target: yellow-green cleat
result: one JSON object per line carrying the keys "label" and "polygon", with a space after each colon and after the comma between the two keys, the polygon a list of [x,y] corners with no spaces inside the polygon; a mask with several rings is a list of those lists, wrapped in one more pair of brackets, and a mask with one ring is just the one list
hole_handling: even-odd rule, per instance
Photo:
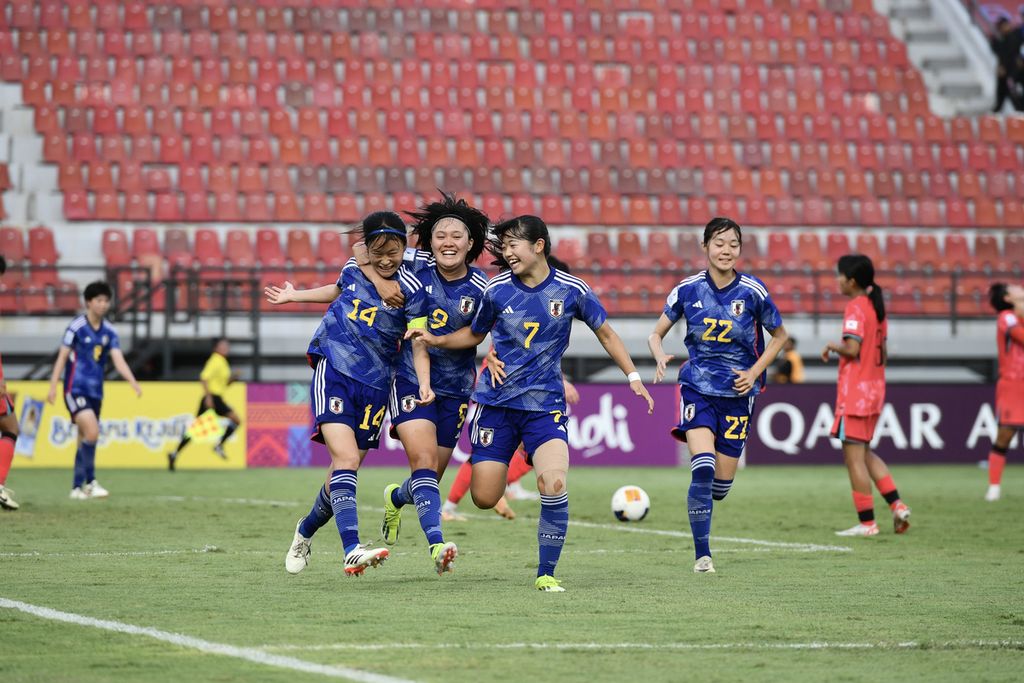
{"label": "yellow-green cleat", "polygon": [[535,582],[535,586],[538,590],[546,592],[565,592],[564,588],[560,586],[560,582],[550,575],[544,575],[537,577]]}
{"label": "yellow-green cleat", "polygon": [[386,545],[393,545],[397,542],[401,525],[401,509],[395,506],[392,501],[392,492],[400,488],[400,484],[388,484],[384,490],[384,515],[381,530],[383,540]]}
{"label": "yellow-green cleat", "polygon": [[456,544],[451,542],[433,544],[430,547],[431,556],[434,561],[436,570],[439,576],[443,575],[444,573],[453,571],[453,563],[458,554],[458,550]]}

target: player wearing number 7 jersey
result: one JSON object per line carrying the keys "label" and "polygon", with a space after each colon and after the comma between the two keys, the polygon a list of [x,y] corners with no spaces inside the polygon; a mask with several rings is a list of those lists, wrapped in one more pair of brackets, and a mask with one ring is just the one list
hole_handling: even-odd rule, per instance
{"label": "player wearing number 7 jersey", "polygon": [[[307,355],[314,370],[310,394],[315,429],[312,439],[326,444],[332,461],[326,485],[321,487],[309,514],[298,522],[285,565],[289,573],[301,572],[308,563],[311,537],[334,516],[345,552],[344,571],[349,575],[361,575],[367,566],[377,566],[390,555],[386,548],[371,548],[359,542],[356,502],[357,471],[368,450],[378,445],[391,379],[405,329],[425,325],[426,302],[422,285],[401,263],[407,240],[404,221],[394,212],[375,212],[363,219],[362,232],[371,263],[381,277],[398,280],[406,300],[402,307],[392,307],[382,301],[353,258],[345,265],[335,284],[309,290],[295,290],[289,282],[282,288],[271,286],[264,292],[271,303],[305,302],[331,303],[309,345]],[[413,351],[418,388],[416,403],[431,403],[434,397],[430,384],[429,357],[425,347],[416,344]]]}
{"label": "player wearing number 7 jersey", "polygon": [[479,508],[492,508],[505,492],[508,465],[521,441],[534,467],[542,502],[538,525],[539,560],[535,588],[555,593],[563,590],[554,576],[568,525],[566,404],[560,362],[569,342],[573,319],[579,319],[592,329],[612,359],[629,378],[632,391],[646,401],[649,412],[654,405],[620,338],[608,323],[605,309],[584,281],[549,267],[550,239],[546,224],[536,216],[520,216],[493,226],[490,248],[506,271],[489,281],[472,324],[445,336],[435,336],[420,330],[411,330],[406,337],[422,337],[430,346],[451,349],[476,347],[490,331],[497,356],[504,362],[504,383],[492,384],[490,366],[482,372],[472,397],[477,404],[470,422],[472,450],[472,497]]}
{"label": "player wearing number 7 jersey", "polygon": [[885,367],[887,360],[886,340],[888,327],[881,288],[874,281],[874,267],[869,257],[858,254],[840,256],[837,266],[837,278],[840,292],[851,299],[845,308],[841,344],[828,343],[821,354],[826,363],[833,352],[840,357],[835,415],[832,436],[842,441],[843,454],[851,485],[853,500],[861,523],[836,534],[842,536],[873,536],[878,534],[878,528],[874,518],[872,480],[891,508],[896,534],[904,533],[909,526],[910,509],[902,502],[885,462],[873,452],[870,445],[885,399]]}
{"label": "player wearing number 7 jersey", "polygon": [[[680,369],[680,421],[671,433],[687,443],[691,456],[691,482],[688,493],[688,514],[695,547],[695,573],[714,572],[709,541],[713,500],[723,500],[730,490],[749,429],[756,394],[764,390],[766,369],[782,348],[788,336],[779,313],[762,280],[734,269],[743,244],[740,226],[728,218],[714,217],[705,227],[702,244],[708,259],[708,269],[681,281],[668,296],[663,312],[647,342],[657,364],[656,381],[663,379],[668,362],[675,356],[664,353],[662,342],[669,330],[682,319],[687,327],[685,342],[690,358]],[[767,329],[772,338],[765,350],[762,328]]]}

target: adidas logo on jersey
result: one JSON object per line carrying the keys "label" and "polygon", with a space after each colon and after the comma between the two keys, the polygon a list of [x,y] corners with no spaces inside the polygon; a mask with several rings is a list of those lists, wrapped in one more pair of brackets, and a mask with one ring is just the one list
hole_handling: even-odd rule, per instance
{"label": "adidas logo on jersey", "polygon": [[703,309],[703,305],[701,301],[697,301],[692,304],[693,308]]}
{"label": "adidas logo on jersey", "polygon": [[355,284],[351,284],[346,288],[350,291],[356,291],[356,289],[357,289]]}
{"label": "adidas logo on jersey", "polygon": [[507,306],[503,311],[503,313],[508,314],[513,314],[514,312],[511,306]]}

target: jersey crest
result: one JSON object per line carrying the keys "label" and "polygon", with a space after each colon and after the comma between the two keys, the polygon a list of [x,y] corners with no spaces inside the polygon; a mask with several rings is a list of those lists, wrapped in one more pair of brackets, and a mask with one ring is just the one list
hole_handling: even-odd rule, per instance
{"label": "jersey crest", "polygon": [[554,318],[560,318],[564,312],[564,300],[560,299],[553,299],[549,301],[549,314]]}
{"label": "jersey crest", "polygon": [[475,299],[470,296],[462,296],[460,299],[459,309],[462,314],[467,315],[471,314],[474,310],[475,306]]}
{"label": "jersey crest", "polygon": [[402,412],[408,413],[413,411],[416,406],[416,398],[412,395],[407,395],[402,397],[401,402],[401,408]]}
{"label": "jersey crest", "polygon": [[745,309],[745,302],[743,299],[731,300],[731,307],[730,309],[732,316],[737,318],[741,316]]}
{"label": "jersey crest", "polygon": [[334,414],[340,414],[343,410],[343,401],[341,398],[332,396],[329,401],[329,410]]}
{"label": "jersey crest", "polygon": [[484,428],[480,429],[478,437],[480,445],[486,447],[491,445],[493,441],[494,433],[493,428]]}

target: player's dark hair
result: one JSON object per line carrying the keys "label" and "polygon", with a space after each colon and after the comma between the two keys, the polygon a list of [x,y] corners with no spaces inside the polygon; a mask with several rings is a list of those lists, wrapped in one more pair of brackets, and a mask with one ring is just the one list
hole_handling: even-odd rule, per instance
{"label": "player's dark hair", "polygon": [[543,253],[546,258],[550,256],[551,250],[551,242],[548,227],[542,219],[536,216],[528,215],[523,215],[496,224],[491,228],[492,239],[488,241],[487,248],[495,259],[493,263],[501,269],[505,269],[509,267],[502,254],[502,242],[506,237],[519,238],[535,244],[539,239],[544,241]]}
{"label": "player's dark hair", "polygon": [[1003,282],[998,282],[991,285],[989,291],[989,299],[992,306],[997,312],[1013,309],[1013,305],[1006,300],[1008,293],[1007,284]]}
{"label": "player's dark hair", "polygon": [[547,260],[550,267],[563,272],[567,274],[571,274],[571,270],[568,264],[553,254],[548,254]]}
{"label": "player's dark hair", "polygon": [[406,212],[413,220],[411,227],[412,233],[418,238],[418,248],[427,251],[431,250],[431,239],[433,229],[439,221],[445,218],[455,218],[466,226],[472,243],[466,257],[466,264],[471,263],[479,257],[486,245],[489,219],[482,211],[470,205],[463,199],[455,197],[454,193],[450,194],[441,190],[441,199],[422,206],[418,211]]}
{"label": "player's dark hair", "polygon": [[708,246],[712,239],[718,235],[727,231],[732,230],[736,232],[737,238],[742,247],[742,232],[740,227],[736,222],[731,219],[723,217],[714,217],[706,226],[704,230],[702,243],[704,247]]}
{"label": "player's dark hair", "polygon": [[368,249],[378,242],[385,242],[393,239],[401,241],[403,245],[407,243],[408,239],[406,224],[397,213],[390,211],[375,211],[364,218],[360,227],[364,242]]}
{"label": "player's dark hair", "polygon": [[216,336],[211,339],[211,348],[214,349],[222,342],[226,342],[229,341],[227,337],[221,336]]}
{"label": "player's dark hair", "polygon": [[4,255],[0,255],[0,275],[2,275],[6,272],[7,264],[6,259],[2,256]]}
{"label": "player's dark hair", "polygon": [[853,279],[859,287],[865,290],[875,310],[877,319],[880,323],[885,320],[886,315],[882,289],[874,280],[875,273],[872,261],[868,256],[860,254],[848,254],[842,256],[838,259],[837,268],[838,273],[849,279]]}
{"label": "player's dark hair", "polygon": [[104,281],[94,281],[86,286],[83,293],[83,298],[86,303],[97,297],[101,296],[105,296],[109,299],[112,299],[113,293],[109,284]]}

